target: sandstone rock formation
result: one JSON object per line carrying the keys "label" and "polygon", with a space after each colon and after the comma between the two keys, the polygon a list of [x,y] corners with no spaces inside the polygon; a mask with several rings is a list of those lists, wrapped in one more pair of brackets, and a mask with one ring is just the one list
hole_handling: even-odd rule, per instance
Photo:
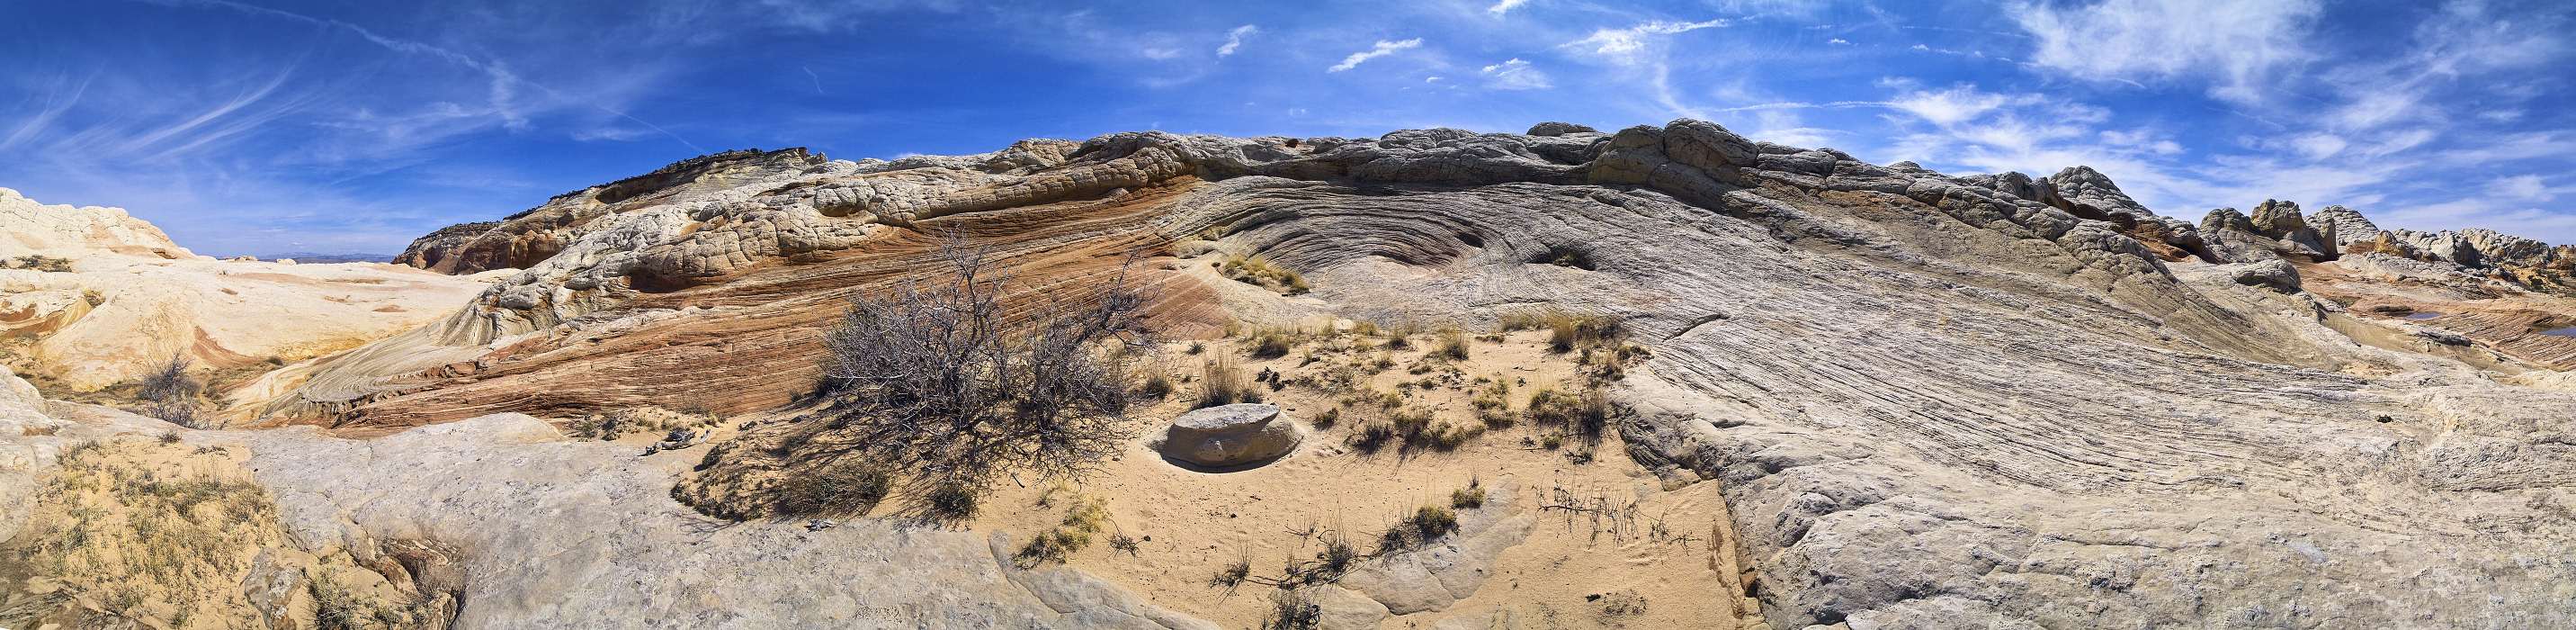
{"label": "sandstone rock formation", "polygon": [[32,254],[46,254],[58,257],[83,258],[98,253],[166,259],[195,258],[195,254],[179,246],[157,227],[131,216],[122,208],[40,204],[10,188],[0,188],[0,227],[0,258],[12,258]]}
{"label": "sandstone rock formation", "polygon": [[[2148,213],[2089,168],[2039,180],[2016,174],[1952,178],[1911,165],[1873,166],[1839,152],[1754,142],[1709,122],[1683,120],[1604,133],[1546,124],[1525,135],[1413,129],[1366,140],[1119,133],[1084,142],[1028,141],[981,155],[836,162],[798,150],[719,154],[559,198],[467,238],[438,238],[405,259],[451,271],[526,265],[433,325],[272,375],[276,396],[246,407],[274,419],[382,429],[486,418],[400,434],[545,432],[505,411],[553,415],[648,404],[740,412],[785,406],[812,383],[815,337],[849,294],[886,287],[925,258],[932,233],[953,230],[984,246],[1054,298],[1079,300],[1139,250],[1156,320],[1169,329],[1211,331],[1230,315],[1284,321],[1318,315],[1490,325],[1499,308],[1537,306],[1620,317],[1651,356],[1618,391],[1639,413],[1619,426],[1637,460],[1654,463],[1668,485],[1719,483],[1743,564],[1772,627],[2137,627],[2556,626],[2576,624],[2562,594],[2576,567],[2537,560],[2576,553],[2576,527],[2566,522],[2576,464],[2563,445],[2576,393],[2509,384],[2488,374],[2552,369],[2545,353],[2478,355],[2486,341],[2461,332],[2466,347],[2355,319],[2330,295],[2364,284],[2334,246],[2353,222],[2334,212],[2330,239],[2287,202],[2213,213],[2198,226]],[[540,566],[486,565],[479,574],[579,589],[561,601],[642,604],[655,593],[720,591],[761,578],[728,569],[766,544],[861,555],[892,533],[846,526],[810,540],[801,528],[726,530],[705,563],[673,563],[621,548]],[[492,547],[547,534],[509,523],[475,476],[449,466],[440,496],[471,503],[466,521],[405,504],[348,515],[364,530],[447,523]],[[277,486],[334,475],[349,485],[479,456],[446,446],[412,446],[437,456],[376,459],[399,469],[354,471],[359,447],[318,442],[269,449]],[[1246,295],[1241,285],[1163,256],[1199,236],[1297,270],[1313,283],[1307,296]],[[596,480],[527,480],[621,506],[579,536],[651,537],[630,522],[676,524],[690,517],[622,472]],[[2464,233],[2427,248],[2385,233],[2372,240],[2469,267],[2555,256],[2516,242]],[[580,611],[512,599],[466,616],[493,624]],[[1015,605],[938,601],[987,622],[1047,618]],[[518,455],[544,471],[594,461],[563,446]],[[382,494],[315,487],[287,503],[346,505]],[[939,539],[899,559],[941,568],[963,553]],[[938,570],[941,580],[991,585],[992,574]],[[2541,323],[2562,302],[2524,301],[2536,318]],[[316,517],[317,537],[350,526]]]}
{"label": "sandstone rock formation", "polygon": [[1285,455],[1296,448],[1302,438],[1294,423],[1280,419],[1278,406],[1253,403],[1240,403],[1194,410],[1172,420],[1166,428],[1161,448],[1166,457],[1192,465],[1221,469],[1261,464]]}
{"label": "sandstone rock formation", "polygon": [[2382,231],[2378,226],[2359,212],[2341,205],[2328,205],[2307,218],[2307,222],[2317,230],[2323,242],[2336,248],[2339,252],[2343,246],[2350,243],[2375,240]]}
{"label": "sandstone rock formation", "polygon": [[0,188],[0,258],[26,252],[68,260],[70,270],[0,269],[0,340],[0,357],[30,375],[71,391],[94,390],[134,378],[154,363],[179,355],[216,369],[298,361],[339,351],[416,327],[444,314],[484,285],[482,281],[374,264],[304,265],[220,261],[196,256],[172,243],[157,229],[116,209],[41,205]]}
{"label": "sandstone rock formation", "polygon": [[57,434],[65,424],[46,414],[47,404],[36,387],[11,372],[7,366],[0,364],[0,541],[11,539],[27,514],[26,503],[33,495],[40,474],[51,467],[61,448],[60,438],[41,441],[33,438]]}
{"label": "sandstone rock formation", "polygon": [[1095,578],[1056,571],[1033,577],[1011,566],[1007,552],[978,533],[918,529],[883,521],[854,522],[818,531],[790,521],[719,524],[670,499],[670,476],[696,460],[679,453],[639,459],[618,445],[566,441],[546,422],[511,413],[417,429],[373,440],[335,439],[300,430],[208,434],[208,441],[246,446],[261,480],[273,488],[289,531],[323,549],[343,549],[368,559],[398,540],[429,540],[449,546],[466,579],[456,585],[464,605],[454,627],[902,627],[957,628],[1012,627],[1201,629],[1213,626],[1157,608]]}

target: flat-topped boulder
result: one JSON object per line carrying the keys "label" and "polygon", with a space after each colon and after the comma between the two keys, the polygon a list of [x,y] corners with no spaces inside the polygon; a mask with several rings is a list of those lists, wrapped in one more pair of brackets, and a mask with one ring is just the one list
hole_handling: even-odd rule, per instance
{"label": "flat-topped boulder", "polygon": [[1292,423],[1279,420],[1280,409],[1272,404],[1241,403],[1198,409],[1175,418],[1167,430],[1159,450],[1166,456],[1180,462],[1214,468],[1236,467],[1266,462],[1285,455],[1300,443],[1301,436]]}

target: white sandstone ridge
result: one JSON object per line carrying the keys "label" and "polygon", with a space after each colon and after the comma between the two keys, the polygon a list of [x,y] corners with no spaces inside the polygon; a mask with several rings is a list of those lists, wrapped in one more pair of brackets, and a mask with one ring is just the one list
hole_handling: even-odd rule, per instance
{"label": "white sandstone ridge", "polygon": [[193,253],[175,243],[160,229],[120,208],[95,206],[45,205],[28,198],[16,190],[0,186],[0,259],[32,255],[72,258],[101,253],[169,259],[197,257]]}
{"label": "white sandstone ridge", "polygon": [[[217,260],[195,254],[171,241],[161,229],[118,208],[42,205],[10,189],[0,188],[0,258],[13,268],[0,269],[0,347],[0,358],[31,378],[71,391],[91,391],[136,378],[156,362],[180,355],[213,369],[297,361],[351,347],[421,325],[453,308],[482,288],[484,281],[380,264],[297,265]],[[51,260],[38,264],[22,264],[28,256]]]}

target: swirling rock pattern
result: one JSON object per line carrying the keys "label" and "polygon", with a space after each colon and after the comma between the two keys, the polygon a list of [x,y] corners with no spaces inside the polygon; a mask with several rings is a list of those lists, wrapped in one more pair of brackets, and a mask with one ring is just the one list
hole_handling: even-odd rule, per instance
{"label": "swirling rock pattern", "polygon": [[[1444,319],[1472,326],[1510,309],[1546,307],[1622,316],[1653,356],[1618,392],[1640,412],[1621,427],[1638,459],[1658,464],[1670,483],[1718,482],[1772,627],[2532,627],[2576,624],[2562,585],[2576,582],[2576,456],[2565,450],[2576,394],[2504,385],[2446,356],[2359,342],[2338,330],[2340,305],[2302,291],[2299,267],[2341,254],[2288,203],[2216,212],[2198,226],[2151,214],[2089,168],[2054,175],[1949,177],[1909,164],[1879,167],[1834,151],[1756,143],[1709,122],[1684,120],[1605,133],[1547,124],[1527,135],[1416,129],[1368,139],[1113,134],[1078,144],[1033,140],[987,155],[748,169],[608,200],[593,192],[559,200],[479,236],[560,234],[562,246],[435,326],[322,361],[257,413],[358,427],[402,427],[482,415],[651,404],[749,410],[783,404],[812,382],[816,335],[845,296],[890,284],[923,262],[931,232],[954,231],[988,247],[1048,296],[1079,301],[1131,252],[1165,252],[1175,240],[1205,232],[1304,273],[1315,287],[1305,308],[1359,317]],[[1129,269],[1161,297],[1152,312],[1175,330],[1220,317],[1216,287],[1152,264]],[[2527,247],[2491,238],[2473,246],[2531,256]]]}

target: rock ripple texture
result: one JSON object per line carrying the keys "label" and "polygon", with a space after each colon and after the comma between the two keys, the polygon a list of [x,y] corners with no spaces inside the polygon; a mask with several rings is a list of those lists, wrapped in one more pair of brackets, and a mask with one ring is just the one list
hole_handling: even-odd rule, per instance
{"label": "rock ripple texture", "polygon": [[[1151,312],[1173,330],[1211,330],[1228,310],[1375,318],[1483,318],[1514,309],[1547,308],[1621,316],[1652,356],[1617,391],[1638,413],[1618,430],[1673,483],[1720,483],[1745,565],[1773,627],[2564,627],[2576,624],[2564,586],[2575,582],[2576,453],[2569,450],[2576,394],[2508,385],[2447,357],[2362,344],[2325,324],[2343,306],[2314,299],[2270,261],[2340,255],[2348,216],[2312,222],[2279,202],[2192,225],[2122,201],[2102,173],[1952,177],[1911,165],[1873,166],[1839,152],[1754,142],[1707,121],[1683,120],[1604,133],[1552,126],[1532,135],[1413,129],[1371,139],[1115,134],[1083,142],[1027,141],[990,154],[847,163],[796,152],[752,154],[559,198],[476,237],[501,252],[554,250],[431,327],[326,359],[266,410],[346,425],[400,427],[517,411],[693,404],[728,413],[783,405],[811,384],[817,335],[849,294],[882,289],[925,261],[931,233],[953,230],[985,245],[1056,299],[1081,300],[1131,252],[1170,255],[1182,239],[1206,234],[1304,273],[1314,291],[1293,301],[1259,297],[1170,263],[1132,271],[1161,298]],[[2467,232],[2421,246],[2383,232],[2375,239],[2454,262],[2561,255]]]}

